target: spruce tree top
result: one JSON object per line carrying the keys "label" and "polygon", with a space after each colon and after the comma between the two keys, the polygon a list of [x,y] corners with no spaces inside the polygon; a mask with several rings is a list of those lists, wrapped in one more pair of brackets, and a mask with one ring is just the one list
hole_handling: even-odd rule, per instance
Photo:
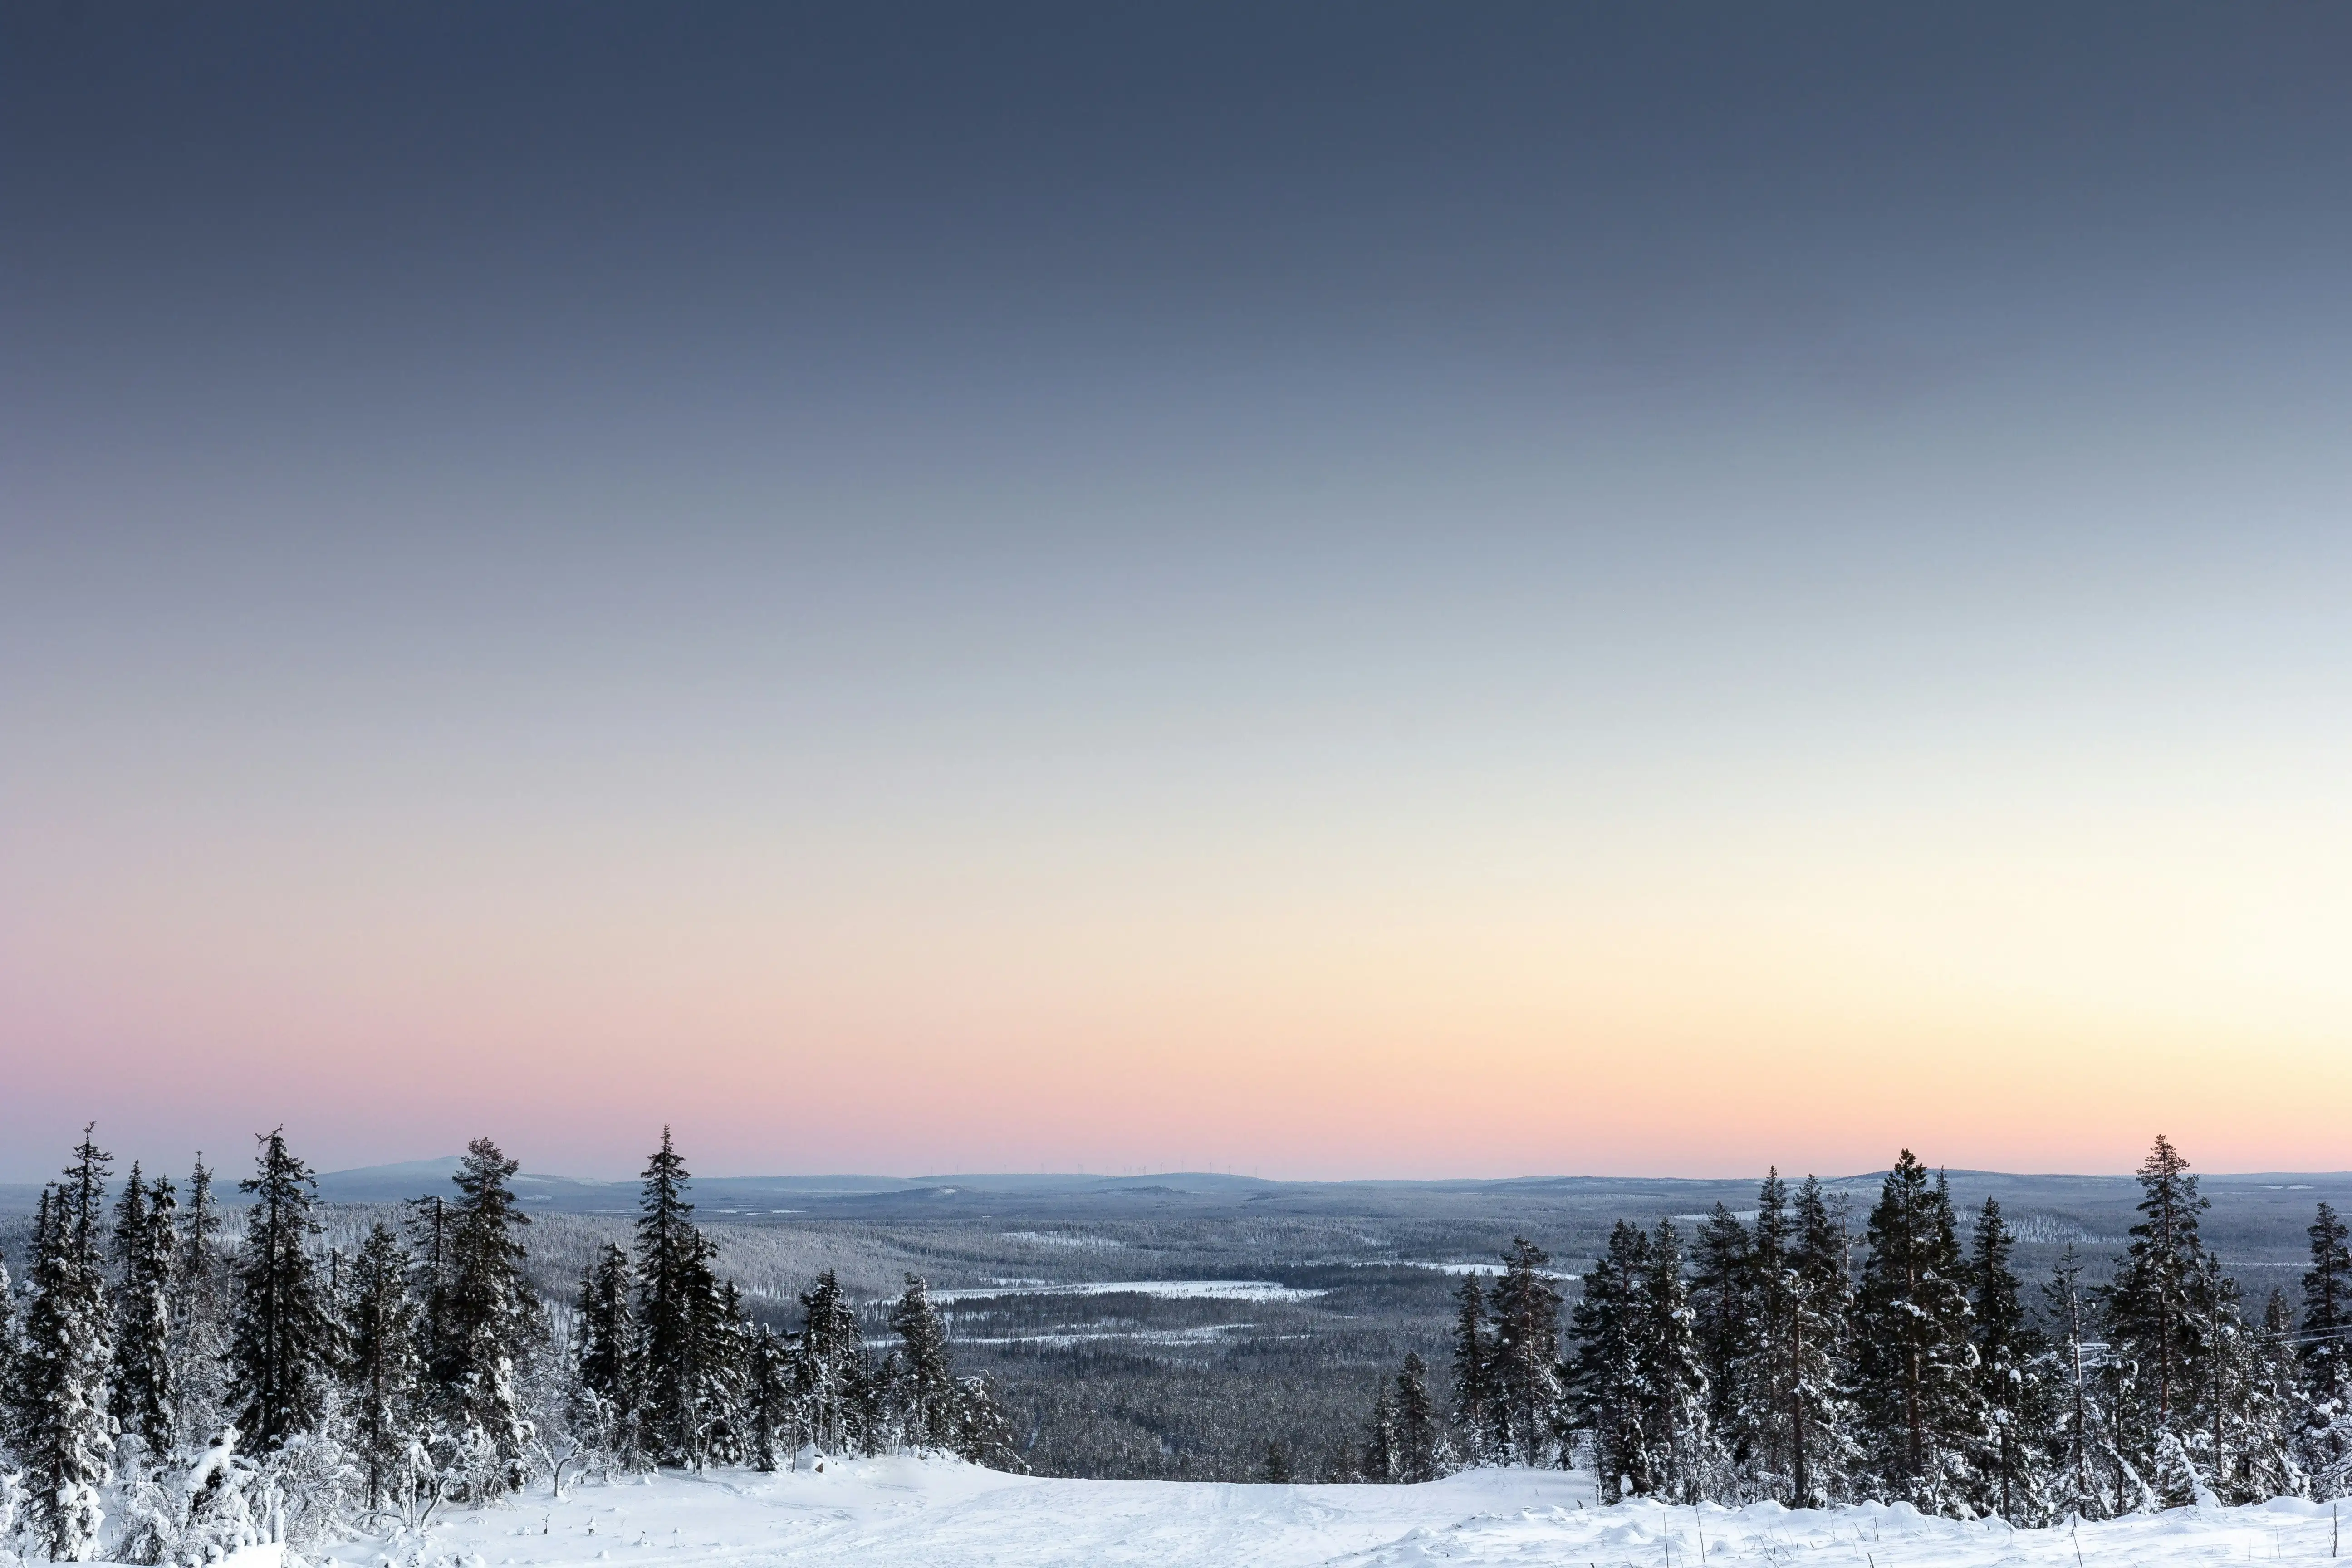
{"label": "spruce tree top", "polygon": [[642,1175],[640,1234],[656,1226],[665,1231],[672,1225],[685,1222],[693,1211],[693,1205],[686,1200],[685,1190],[691,1178],[675,1147],[670,1128],[664,1126],[660,1147],[651,1157]]}
{"label": "spruce tree top", "polygon": [[283,1215],[299,1225],[307,1235],[320,1228],[310,1216],[314,1201],[315,1179],[305,1163],[289,1152],[280,1127],[258,1137],[263,1146],[255,1175],[239,1181],[239,1191],[256,1197],[257,1216],[247,1224],[250,1232],[267,1235],[269,1224]]}
{"label": "spruce tree top", "polygon": [[1754,1247],[1764,1267],[1770,1268],[1777,1266],[1791,1237],[1792,1228],[1788,1213],[1787,1188],[1775,1167],[1771,1167],[1759,1188],[1758,1215],[1753,1232]]}
{"label": "spruce tree top", "polygon": [[2210,1205],[2198,1191],[2198,1179],[2189,1173],[2189,1163],[2161,1132],[2137,1173],[2144,1194],[2137,1207],[2144,1219],[2130,1229],[2130,1236],[2147,1247],[2134,1246],[2134,1253],[2153,1250],[2192,1262],[2200,1250],[2197,1215]]}
{"label": "spruce tree top", "polygon": [[99,1237],[103,1222],[103,1202],[106,1179],[110,1170],[111,1155],[94,1145],[94,1122],[86,1125],[83,1140],[74,1152],[74,1162],[65,1169],[66,1181],[62,1192],[67,1205],[66,1230],[76,1265],[94,1270],[99,1261]]}

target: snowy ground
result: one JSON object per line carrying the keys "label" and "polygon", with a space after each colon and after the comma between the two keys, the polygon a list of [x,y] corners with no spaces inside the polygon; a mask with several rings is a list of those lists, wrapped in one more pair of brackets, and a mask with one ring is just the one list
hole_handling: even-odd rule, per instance
{"label": "snowy ground", "polygon": [[823,1474],[663,1476],[648,1483],[579,1488],[556,1503],[541,1489],[500,1508],[451,1517],[421,1542],[352,1542],[331,1554],[337,1568],[1047,1568],[1131,1564],[1153,1568],[1396,1568],[1433,1563],[1481,1568],[1583,1563],[1591,1568],[1741,1568],[1752,1564],[1868,1568],[1989,1568],[2041,1563],[2076,1568],[2168,1568],[2172,1564],[2326,1560],[2332,1550],[2328,1506],[2294,1502],[2201,1513],[2187,1510],[2057,1531],[2015,1531],[1997,1523],[1965,1524],[1875,1507],[1795,1514],[1769,1504],[1736,1510],[1665,1509],[1644,1503],[1595,1510],[1590,1478],[1557,1472],[1480,1471],[1424,1486],[1286,1486],[1025,1479],[948,1463],[899,1459],[829,1464]]}

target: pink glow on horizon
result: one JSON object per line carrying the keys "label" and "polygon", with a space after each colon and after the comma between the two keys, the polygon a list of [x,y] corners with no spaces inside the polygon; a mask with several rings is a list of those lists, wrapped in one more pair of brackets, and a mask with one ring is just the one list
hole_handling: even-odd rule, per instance
{"label": "pink glow on horizon", "polygon": [[[2337,1114],[2352,1074],[2325,1029],[2272,1009],[2259,1055],[2216,1024],[2190,1016],[2096,1023],[2056,1005],[1891,1001],[1883,984],[1830,991],[1778,979],[1769,952],[1682,956],[1589,930],[1558,946],[1582,963],[1420,933],[1409,942],[1236,956],[1185,976],[1154,965],[1116,968],[1097,942],[1085,984],[1015,972],[1010,949],[969,955],[927,988],[893,987],[884,974],[763,960],[757,943],[674,948],[671,962],[605,966],[577,953],[545,952],[500,974],[464,972],[454,947],[427,961],[259,967],[224,985],[221,955],[193,952],[119,982],[7,998],[10,1035],[54,1043],[21,1062],[6,1129],[17,1178],[44,1173],[71,1131],[93,1115],[116,1146],[178,1166],[197,1142],[234,1161],[252,1130],[282,1121],[320,1169],[445,1153],[488,1131],[537,1171],[611,1175],[632,1173],[663,1122],[672,1123],[701,1173],[1208,1169],[1307,1178],[1588,1173],[1748,1175],[1768,1165],[1832,1173],[1881,1167],[1900,1145],[1957,1168],[2127,1170],[2154,1130],[2168,1131],[2204,1171],[2340,1169],[2352,1163]],[[2216,1053],[2261,1070],[2215,1074]]]}

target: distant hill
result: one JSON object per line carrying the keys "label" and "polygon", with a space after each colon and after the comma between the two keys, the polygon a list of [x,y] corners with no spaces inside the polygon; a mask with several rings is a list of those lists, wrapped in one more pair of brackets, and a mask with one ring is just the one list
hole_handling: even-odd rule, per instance
{"label": "distant hill", "polygon": [[[1196,1171],[1118,1176],[1065,1173],[965,1173],[900,1178],[860,1173],[697,1177],[690,1196],[704,1217],[870,1221],[1068,1220],[1255,1215],[1573,1224],[1594,1215],[1643,1219],[1701,1215],[1719,1203],[1738,1213],[1754,1207],[1755,1179],[1558,1176],[1485,1179],[1288,1182]],[[1948,1173],[1957,1202],[1967,1211],[1994,1195],[2017,1222],[2043,1215],[2052,1233],[2117,1237],[2131,1222],[2138,1189],[2129,1175],[2022,1174],[1957,1170]],[[2209,1226],[2218,1237],[2299,1234],[2313,1203],[2324,1199],[2352,1209],[2352,1173],[2200,1174],[2217,1209]],[[318,1178],[320,1196],[335,1205],[387,1205],[430,1194],[451,1194],[457,1155],[326,1172]],[[535,1209],[579,1214],[633,1212],[637,1183],[526,1172],[514,1180],[519,1197]],[[1876,1189],[1880,1172],[1824,1178],[1860,1208]],[[0,1214],[27,1214],[38,1197],[37,1184],[0,1184]],[[242,1204],[232,1180],[224,1180],[223,1203]]]}

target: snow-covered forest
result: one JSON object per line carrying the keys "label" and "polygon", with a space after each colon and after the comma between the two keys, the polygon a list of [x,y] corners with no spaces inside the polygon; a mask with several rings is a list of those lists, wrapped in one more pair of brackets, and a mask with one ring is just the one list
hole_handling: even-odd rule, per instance
{"label": "snow-covered forest", "polygon": [[[934,1491],[945,1462],[1017,1471],[1036,1434],[1011,1432],[993,1389],[951,1365],[961,1290],[935,1299],[915,1276],[887,1303],[857,1299],[828,1265],[787,1295],[799,1326],[776,1327],[778,1281],[751,1300],[694,1213],[688,1171],[666,1131],[639,1186],[632,1246],[565,1237],[569,1287],[553,1290],[514,1186],[519,1166],[487,1138],[472,1144],[447,1190],[392,1208],[328,1210],[282,1133],[267,1134],[231,1205],[200,1160],[184,1183],[113,1163],[89,1131],[39,1202],[23,1279],[0,1295],[6,1450],[0,1467],[0,1544],[26,1557],[198,1564],[263,1541],[322,1553],[358,1538],[429,1540],[452,1519],[526,1492],[552,1507],[575,1487],[666,1476],[803,1474],[905,1454]],[[1355,1430],[1308,1454],[1268,1440],[1259,1470],[1265,1482],[1430,1482],[1467,1471],[1579,1475],[1578,1501],[1636,1509],[1867,1506],[2027,1529],[2288,1498],[2325,1506],[2352,1490],[2352,1253],[2333,1207],[2318,1204],[2299,1289],[2248,1301],[2200,1236],[2199,1180],[2163,1138],[2139,1170],[2139,1224],[2095,1271],[2070,1247],[2045,1281],[2018,1278],[2013,1231],[1994,1199],[1962,1215],[1944,1178],[1904,1152],[1864,1213],[1822,1182],[1764,1180],[1754,1212],[1616,1226],[1601,1255],[1572,1279],[1530,1241],[1461,1283],[1450,1366],[1407,1354]]]}
{"label": "snow-covered forest", "polygon": [[262,1137],[236,1237],[201,1160],[183,1188],[135,1167],[112,1189],[110,1159],[87,1129],[62,1179],[41,1193],[26,1292],[0,1291],[0,1380],[9,1390],[0,1535],[31,1555],[197,1564],[263,1541],[315,1546],[363,1531],[419,1531],[451,1505],[480,1507],[539,1481],[559,1494],[569,1481],[677,1467],[791,1467],[803,1456],[926,1452],[1019,1467],[985,1384],[953,1377],[942,1321],[915,1277],[888,1312],[894,1341],[877,1354],[830,1270],[800,1297],[805,1326],[788,1336],[752,1324],[686,1198],[689,1176],[667,1131],[645,1173],[634,1250],[608,1243],[583,1273],[573,1300],[544,1300],[525,1284],[527,1226],[510,1184],[519,1167],[488,1139],[476,1140],[456,1171],[455,1192],[415,1199],[400,1227],[378,1221],[353,1249],[324,1248],[312,1174],[278,1131]]}
{"label": "snow-covered forest", "polygon": [[2198,1504],[2340,1497],[2352,1488],[2352,1264],[2345,1226],[2328,1204],[2317,1205],[2298,1303],[2281,1289],[2250,1304],[2200,1238],[2198,1181],[2177,1149],[2160,1136],[2138,1172],[2140,1216],[2107,1283],[2088,1290],[2071,1247],[2032,1301],[2011,1263],[2016,1242],[1994,1199],[1963,1225],[1945,1181],[1905,1150],[1857,1235],[1842,1206],[1811,1177],[1792,1191],[1775,1173],[1763,1183],[1752,1223],[1717,1207],[1685,1238],[1672,1222],[1617,1225],[1560,1333],[1563,1300],[1540,1249],[1519,1242],[1491,1290],[1473,1277],[1461,1287],[1448,1422],[1442,1422],[1419,1360],[1410,1358],[1372,1414],[1365,1468],[1376,1479],[1416,1481],[1465,1464],[1588,1464],[1605,1500],[1635,1495],[1681,1503],[1904,1503],[1924,1513],[2029,1526]]}

